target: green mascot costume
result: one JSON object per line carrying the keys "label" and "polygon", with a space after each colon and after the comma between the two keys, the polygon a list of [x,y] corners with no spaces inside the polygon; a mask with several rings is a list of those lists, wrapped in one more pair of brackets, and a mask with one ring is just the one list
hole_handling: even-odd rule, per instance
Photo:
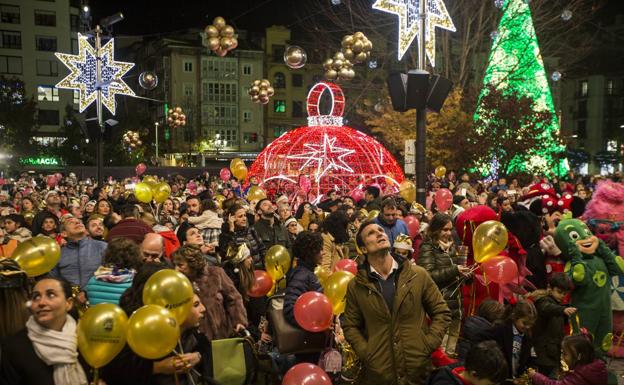
{"label": "green mascot costume", "polygon": [[557,245],[567,259],[566,271],[572,279],[575,287],[571,294],[571,305],[578,309],[579,325],[572,323],[576,333],[579,326],[585,328],[592,334],[596,348],[606,352],[610,349],[613,337],[612,332],[612,322],[610,276],[615,276],[624,273],[624,260],[619,256],[615,256],[606,244],[593,235],[585,223],[576,219],[564,219],[557,225],[554,238]]}

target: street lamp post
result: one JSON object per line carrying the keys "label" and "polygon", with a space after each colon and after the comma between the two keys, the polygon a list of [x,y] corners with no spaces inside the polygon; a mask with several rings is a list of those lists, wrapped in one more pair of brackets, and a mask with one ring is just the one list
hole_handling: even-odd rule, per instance
{"label": "street lamp post", "polygon": [[[424,206],[426,202],[426,122],[426,107],[422,106],[416,110],[416,144],[415,148],[416,186],[416,201]],[[420,6],[419,13],[420,32],[418,35],[418,69],[422,71],[426,71],[426,54],[425,41],[427,2],[426,0],[420,0],[419,5]]]}
{"label": "street lamp post", "polygon": [[156,161],[158,165],[159,163],[159,131],[158,133],[159,123],[157,122],[155,122],[155,137],[156,145],[155,149],[156,155]]}

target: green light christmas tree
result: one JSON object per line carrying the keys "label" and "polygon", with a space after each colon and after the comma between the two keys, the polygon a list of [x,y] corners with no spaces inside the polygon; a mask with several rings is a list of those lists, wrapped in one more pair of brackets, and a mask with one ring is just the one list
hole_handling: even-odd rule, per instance
{"label": "green light christmas tree", "polygon": [[[505,0],[503,8],[504,12],[495,36],[484,79],[484,87],[480,95],[474,118],[478,130],[488,130],[488,126],[494,126],[501,123],[495,121],[498,111],[488,111],[489,107],[484,104],[484,99],[494,88],[508,96],[527,97],[532,99],[532,107],[536,114],[549,114],[552,118],[540,122],[539,136],[535,142],[537,145],[529,151],[515,154],[512,161],[507,164],[506,169],[500,169],[496,151],[501,151],[499,147],[493,149],[487,161],[482,161],[479,168],[485,174],[495,175],[499,173],[506,174],[518,172],[543,173],[547,171],[561,175],[566,173],[568,169],[567,162],[564,156],[565,147],[558,140],[559,125],[536,35],[529,6],[527,0]],[[507,135],[513,138],[513,132]]]}

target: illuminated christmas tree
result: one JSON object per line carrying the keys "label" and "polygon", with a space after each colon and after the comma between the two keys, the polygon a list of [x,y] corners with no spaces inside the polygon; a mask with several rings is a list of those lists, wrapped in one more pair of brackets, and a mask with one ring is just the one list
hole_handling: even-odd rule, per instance
{"label": "illuminated christmas tree", "polygon": [[[558,140],[559,125],[536,35],[529,6],[527,0],[506,0],[503,8],[504,12],[497,31],[492,34],[493,43],[484,80],[484,87],[480,95],[474,118],[478,130],[484,130],[501,123],[496,121],[497,111],[486,110],[492,107],[492,103],[484,103],[485,97],[494,89],[501,91],[503,95],[532,98],[532,108],[536,114],[549,114],[552,118],[541,124],[537,144],[531,151],[514,154],[513,159],[508,165],[506,170],[498,169],[499,173],[522,172],[538,173],[548,171],[561,175],[568,171],[567,162],[563,156],[565,149]],[[498,157],[511,155],[500,153],[500,148],[494,147],[488,159],[481,162],[483,172],[493,174],[493,165],[499,164]],[[513,138],[515,134],[511,133],[508,137]]]}

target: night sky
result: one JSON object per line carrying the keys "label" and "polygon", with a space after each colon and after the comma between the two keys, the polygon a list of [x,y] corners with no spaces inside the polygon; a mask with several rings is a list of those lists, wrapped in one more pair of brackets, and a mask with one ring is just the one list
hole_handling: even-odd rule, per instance
{"label": "night sky", "polygon": [[171,6],[165,7],[162,2],[151,0],[90,0],[94,24],[102,18],[120,11],[124,14],[125,20],[114,26],[114,33],[131,35],[150,34],[181,30],[192,27],[203,28],[217,16],[223,16],[227,22],[237,28],[241,28],[253,31],[261,31],[267,26],[275,24],[290,25],[297,22],[291,15],[296,14],[295,8],[299,0],[181,0],[168,2]]}

